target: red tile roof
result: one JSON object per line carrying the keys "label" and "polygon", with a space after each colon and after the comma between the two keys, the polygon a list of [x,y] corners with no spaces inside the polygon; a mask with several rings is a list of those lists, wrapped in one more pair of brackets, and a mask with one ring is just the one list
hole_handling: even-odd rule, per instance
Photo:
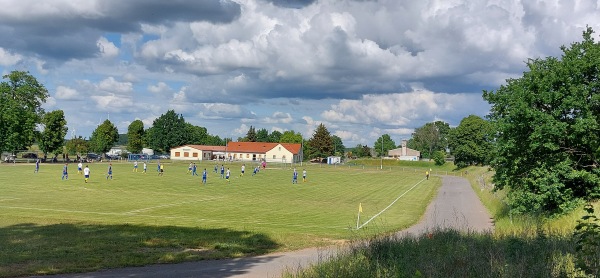
{"label": "red tile roof", "polygon": [[226,148],[225,146],[218,146],[200,145],[183,145],[185,146],[180,146],[182,147],[187,146],[198,150],[207,151],[217,151],[224,152]]}
{"label": "red tile roof", "polygon": [[250,153],[261,153],[263,154],[281,144],[282,146],[293,154],[299,154],[301,148],[301,144],[283,143],[278,143],[256,142],[229,142],[227,146],[227,152]]}

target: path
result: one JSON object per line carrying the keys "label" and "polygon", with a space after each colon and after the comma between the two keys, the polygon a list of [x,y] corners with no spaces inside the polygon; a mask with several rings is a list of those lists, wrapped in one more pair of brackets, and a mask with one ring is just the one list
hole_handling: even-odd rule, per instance
{"label": "path", "polygon": [[[56,275],[50,277],[73,278],[146,277],[219,277],[226,278],[241,277],[279,277],[284,269],[294,269],[308,265],[330,257],[337,250],[333,248],[310,248],[292,252],[274,253],[261,256],[233,259],[204,261],[175,264],[163,264],[140,267],[133,267],[118,269],[113,269],[96,272],[64,275]],[[436,197],[427,208],[423,220],[419,223],[398,233],[399,236],[412,235],[418,235],[436,228],[451,228],[464,231],[468,230],[482,232],[494,229],[490,216],[474,192],[466,179],[458,177],[444,176],[442,184]]]}

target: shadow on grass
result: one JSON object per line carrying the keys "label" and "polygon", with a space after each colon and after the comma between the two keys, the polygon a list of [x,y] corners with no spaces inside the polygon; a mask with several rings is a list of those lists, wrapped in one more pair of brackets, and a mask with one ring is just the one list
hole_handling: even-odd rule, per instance
{"label": "shadow on grass", "polygon": [[268,253],[273,251],[280,246],[267,236],[260,233],[227,229],[208,229],[170,226],[114,225],[66,224],[45,225],[27,224],[20,224],[1,228],[0,230],[0,277],[96,271],[102,269],[155,264],[241,257]]}
{"label": "shadow on grass", "polygon": [[388,237],[375,239],[365,244],[359,244],[327,262],[293,273],[287,273],[284,277],[569,277],[577,273],[574,264],[574,246],[571,238],[541,236],[535,237],[495,237],[491,234],[463,233],[451,230],[442,230],[416,237],[408,237],[393,239]]}

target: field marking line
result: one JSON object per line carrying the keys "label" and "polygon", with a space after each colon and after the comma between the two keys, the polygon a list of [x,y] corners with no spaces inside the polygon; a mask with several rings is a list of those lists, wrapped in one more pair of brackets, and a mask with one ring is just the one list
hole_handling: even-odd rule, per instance
{"label": "field marking line", "polygon": [[374,219],[391,207],[394,204],[402,197],[409,192],[426,179],[424,178],[418,182],[409,189],[396,198],[394,201],[381,211],[372,217],[364,223],[358,227],[357,226],[356,230],[360,229]]}
{"label": "field marking line", "polygon": [[4,198],[0,199],[0,203],[2,201],[8,201],[17,200],[21,198],[11,197],[7,197],[9,198]]}
{"label": "field marking line", "polygon": [[124,212],[126,214],[134,214],[146,211],[160,208],[176,206],[191,203],[201,202],[206,201],[210,201],[225,198],[223,197],[214,197],[212,198],[200,199],[182,202],[167,204],[166,204],[155,206]]}

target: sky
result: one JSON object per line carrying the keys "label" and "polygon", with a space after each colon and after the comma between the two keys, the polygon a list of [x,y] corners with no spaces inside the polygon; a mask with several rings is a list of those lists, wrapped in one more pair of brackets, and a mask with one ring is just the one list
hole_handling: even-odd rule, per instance
{"label": "sky", "polygon": [[148,129],[155,119],[170,110],[182,115],[190,124],[206,127],[210,134],[236,139],[245,136],[250,127],[282,132],[292,130],[310,138],[319,124],[323,123],[330,133],[340,137],[347,148],[359,144],[371,146],[383,134],[389,134],[397,145],[425,123],[440,120],[456,127],[462,119],[472,114],[485,118],[491,106],[481,98],[483,90],[496,90],[509,79],[523,76],[528,58],[560,57],[560,47],[582,39],[582,33],[587,26],[600,31],[600,1],[572,0],[539,1],[531,0],[296,0],[127,0],[0,0],[0,21],[0,74],[5,75],[14,70],[28,71],[46,86],[50,95],[43,107],[47,111],[64,110],[69,130],[67,139],[77,136],[88,137],[101,122],[108,118],[124,134],[132,121],[140,119]]}

